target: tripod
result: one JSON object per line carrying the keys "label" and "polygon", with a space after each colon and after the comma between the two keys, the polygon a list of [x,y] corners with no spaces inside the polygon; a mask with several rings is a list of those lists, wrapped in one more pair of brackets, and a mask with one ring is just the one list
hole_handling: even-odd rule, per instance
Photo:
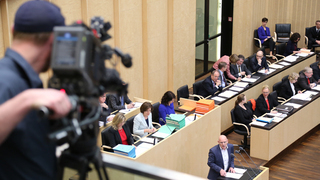
{"label": "tripod", "polygon": [[[67,167],[77,170],[79,174],[79,180],[85,180],[87,176],[87,173],[92,170],[89,166],[91,162],[92,163],[93,163],[98,174],[100,180],[103,180],[102,175],[106,176],[105,177],[104,180],[109,180],[105,167],[103,163],[101,153],[98,147],[96,146],[95,146],[93,152],[88,155],[76,155],[71,153],[70,150],[67,150],[62,153],[58,161],[59,165],[58,170],[58,179],[63,179],[64,168]],[[102,168],[102,172],[100,171]]]}

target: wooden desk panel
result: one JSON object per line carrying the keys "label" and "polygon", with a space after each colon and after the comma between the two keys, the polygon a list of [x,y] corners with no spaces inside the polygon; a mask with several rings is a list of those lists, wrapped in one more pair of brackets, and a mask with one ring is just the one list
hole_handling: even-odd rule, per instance
{"label": "wooden desk panel", "polygon": [[[276,83],[282,80],[283,77],[290,74],[292,72],[294,72],[299,73],[303,68],[307,66],[309,67],[309,65],[316,61],[316,55],[313,56],[308,58],[283,71],[282,71],[275,75],[267,79],[243,92],[246,96],[247,100],[251,99],[255,99],[258,98],[261,93],[261,88],[262,90],[263,85],[269,85],[270,89],[271,92],[272,90],[272,86]],[[221,104],[221,132],[225,131],[226,130],[232,126],[230,111],[234,108],[234,104],[236,100],[237,96],[235,96],[227,101],[227,102]]]}
{"label": "wooden desk panel", "polygon": [[293,114],[278,125],[270,130],[267,130],[256,127],[251,127],[251,141],[250,154],[252,157],[259,158],[265,160],[270,160],[277,155],[286,148],[320,123],[320,112],[318,108],[320,105],[320,98],[318,98],[301,109]]}

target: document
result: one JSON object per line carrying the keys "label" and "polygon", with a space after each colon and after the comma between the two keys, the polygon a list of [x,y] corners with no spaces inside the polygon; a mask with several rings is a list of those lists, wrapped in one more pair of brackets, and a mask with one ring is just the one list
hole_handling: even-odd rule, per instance
{"label": "document", "polygon": [[298,56],[293,56],[291,55],[286,57],[285,56],[284,61],[293,62],[297,60]]}
{"label": "document", "polygon": [[244,88],[250,83],[244,82],[238,82],[234,83],[235,88],[236,87],[240,87]]}
{"label": "document", "polygon": [[295,108],[300,108],[302,105],[297,104],[293,103],[287,103],[283,105],[289,106],[293,106]]}
{"label": "document", "polygon": [[265,113],[270,116],[278,117],[282,115],[282,113]]}
{"label": "document", "polygon": [[272,64],[268,67],[275,69],[280,69],[284,67],[284,66],[276,64]]}
{"label": "document", "polygon": [[168,134],[160,132],[157,132],[155,133],[151,136],[164,139],[165,138],[169,136],[171,134]]}
{"label": "document", "polygon": [[241,87],[243,88],[239,87],[232,86],[229,90],[236,91],[238,92],[243,90],[245,88]]}
{"label": "document", "polygon": [[218,96],[223,97],[229,98],[239,93],[237,92],[228,90],[226,91],[225,91],[219,94]]}
{"label": "document", "polygon": [[305,57],[309,55],[310,54],[304,53],[297,53],[296,55],[298,56]]}
{"label": "document", "polygon": [[267,124],[267,123],[256,121],[253,122],[249,124],[251,125],[264,126]]}
{"label": "document", "polygon": [[314,90],[320,91],[320,86],[315,86],[315,87],[311,89]]}
{"label": "document", "polygon": [[127,113],[131,111],[131,109],[122,109],[118,112],[126,114]]}
{"label": "document", "polygon": [[248,77],[241,79],[241,81],[250,82],[254,82],[258,80],[254,78],[246,78]]}
{"label": "document", "polygon": [[240,174],[227,172],[226,175],[227,178],[240,179],[243,175],[244,174]]}
{"label": "document", "polygon": [[240,174],[242,174],[246,172],[247,170],[248,169],[239,168],[235,167],[235,169],[234,167],[235,173]]}
{"label": "document", "polygon": [[310,94],[306,93],[308,94],[302,93],[301,94],[297,94],[293,96],[292,95],[292,99],[297,99],[305,101],[310,101],[311,100],[310,96],[312,95]]}
{"label": "document", "polygon": [[154,138],[150,137],[145,137],[140,140],[140,141],[149,143],[153,144],[154,142]]}
{"label": "document", "polygon": [[227,99],[220,97],[216,96],[211,98],[213,100],[215,100],[221,102]]}
{"label": "document", "polygon": [[153,147],[153,144],[145,143],[141,143],[140,145],[136,147],[135,152],[136,152],[136,156],[138,156],[145,152],[149,149]]}
{"label": "document", "polygon": [[286,66],[291,65],[291,64],[283,61],[278,63],[279,64]]}
{"label": "document", "polygon": [[270,70],[266,73],[265,73],[265,69],[263,69],[256,72],[263,74],[268,74],[269,74],[275,71],[275,69],[268,69]]}
{"label": "document", "polygon": [[283,120],[285,118],[278,117],[274,117],[273,122],[276,122],[277,123]]}
{"label": "document", "polygon": [[144,103],[139,102],[135,102],[134,104],[134,108],[138,108]]}
{"label": "document", "polygon": [[308,90],[303,93],[305,94],[316,95],[320,92],[317,92]]}

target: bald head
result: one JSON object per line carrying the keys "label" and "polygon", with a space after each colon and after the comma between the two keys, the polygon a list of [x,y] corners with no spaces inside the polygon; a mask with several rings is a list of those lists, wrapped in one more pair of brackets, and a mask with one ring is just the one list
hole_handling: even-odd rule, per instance
{"label": "bald head", "polygon": [[228,140],[226,136],[224,135],[220,135],[218,141],[220,147],[224,150],[227,148]]}

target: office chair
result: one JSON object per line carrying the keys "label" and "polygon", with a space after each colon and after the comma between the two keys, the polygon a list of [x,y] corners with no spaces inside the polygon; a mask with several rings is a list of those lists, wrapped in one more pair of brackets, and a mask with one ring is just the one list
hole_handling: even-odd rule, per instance
{"label": "office chair", "polygon": [[104,151],[113,152],[113,150],[110,146],[110,143],[108,137],[108,132],[111,130],[109,129],[113,127],[110,126],[108,127],[101,132],[102,146],[102,147]]}
{"label": "office chair", "polygon": [[[200,88],[202,87],[202,82],[205,80],[203,80],[193,83],[193,94],[194,94],[198,95],[199,93]],[[193,99],[197,100],[201,99],[196,97]],[[200,97],[204,98],[201,96],[200,96]]]}
{"label": "office chair", "polygon": [[199,99],[203,99],[203,97],[199,95],[193,94],[189,94],[189,90],[188,85],[185,85],[181,87],[177,90],[177,97],[178,105],[180,105],[180,97],[184,98],[189,99],[189,97],[195,97]]}
{"label": "office chair", "polygon": [[319,61],[317,61],[315,62],[311,64],[310,63],[310,68],[317,66],[318,66]]}
{"label": "office chair", "polygon": [[160,103],[159,102],[155,102],[157,103],[152,104],[153,108],[152,115],[152,120],[153,124],[156,129],[158,129],[162,126],[159,124],[159,107]]}
{"label": "office chair", "polygon": [[281,57],[278,59],[286,57],[284,55],[286,48],[286,43],[281,43],[276,45],[275,44],[276,50],[276,57]]}
{"label": "office chair", "polygon": [[278,82],[273,85],[273,91],[277,91],[277,94],[279,94],[279,92],[281,85],[282,81]]}
{"label": "office chair", "polygon": [[266,55],[265,49],[270,47],[263,46],[260,39],[259,38],[258,33],[258,29],[255,29],[254,32],[254,39],[253,37],[255,44],[255,46],[259,48],[259,50],[263,51],[264,56],[269,57],[273,57],[269,55]]}
{"label": "office chair", "polygon": [[310,48],[309,43],[309,41],[308,36],[309,32],[312,27],[306,27],[305,30],[305,44],[308,49],[312,49],[313,52],[315,52],[315,48],[318,47],[320,47],[320,45],[316,44],[313,44]]}
{"label": "office chair", "polygon": [[276,83],[273,85],[273,92],[269,94],[271,95],[280,103],[284,102],[285,100],[286,102],[286,99],[282,97],[279,97],[280,92],[280,88],[283,81],[280,81]]}
{"label": "office chair", "polygon": [[126,123],[125,123],[129,128],[131,134],[132,134],[134,141],[137,141],[141,139],[142,138],[138,135],[133,134],[133,123],[135,122],[133,122],[136,115],[133,116],[127,119]]}
{"label": "office chair", "polygon": [[289,39],[291,34],[294,34],[291,31],[291,24],[276,24],[275,27],[275,33],[274,31],[275,38],[275,42],[280,43],[284,43],[288,42]]}
{"label": "office chair", "polygon": [[299,71],[299,75],[304,72],[304,70],[300,70],[302,71]]}
{"label": "office chair", "polygon": [[[247,142],[247,137],[250,136],[250,132],[248,128],[245,124],[236,122],[234,113],[234,109],[233,109],[230,111],[232,123],[234,128],[234,132],[236,132],[236,133],[244,136],[243,143],[244,141],[243,146],[243,148],[248,148],[250,147]],[[243,130],[244,127],[247,130]]]}
{"label": "office chair", "polygon": [[287,75],[283,77],[282,80],[283,81],[287,80],[289,75]]}

